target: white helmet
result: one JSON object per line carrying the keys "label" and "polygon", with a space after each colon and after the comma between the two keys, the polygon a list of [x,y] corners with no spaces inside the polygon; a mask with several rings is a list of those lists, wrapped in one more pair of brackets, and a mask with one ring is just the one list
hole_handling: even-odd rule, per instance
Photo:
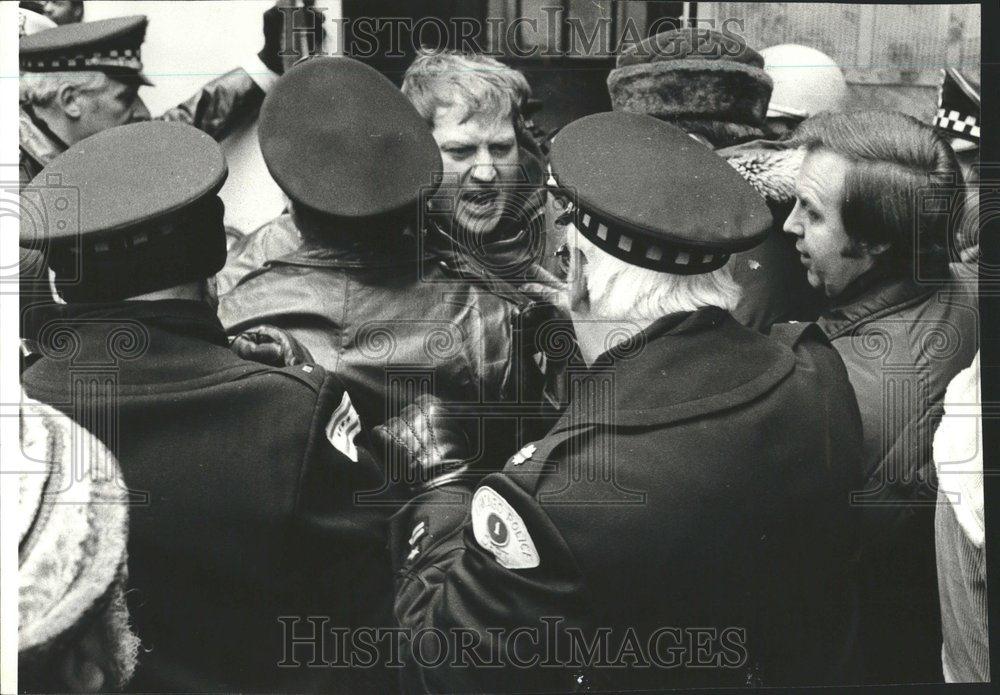
{"label": "white helmet", "polygon": [[767,114],[767,118],[806,118],[822,111],[840,111],[847,105],[849,98],[848,88],[842,71],[833,59],[816,49],[796,44],[783,44],[763,49],[761,53],[765,60],[765,70],[775,83]]}

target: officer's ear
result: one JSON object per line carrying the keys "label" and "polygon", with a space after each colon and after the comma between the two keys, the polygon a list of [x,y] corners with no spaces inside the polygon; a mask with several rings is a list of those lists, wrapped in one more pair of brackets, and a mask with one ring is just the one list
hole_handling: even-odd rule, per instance
{"label": "officer's ear", "polygon": [[55,102],[60,108],[67,118],[74,120],[81,118],[83,114],[82,91],[77,86],[70,84],[63,84],[57,89]]}
{"label": "officer's ear", "polygon": [[[590,310],[589,294],[585,267],[587,263],[585,253],[573,243],[567,244],[569,255],[566,282],[566,289],[569,309],[575,314],[584,315],[588,314]],[[580,234],[572,223],[567,230],[567,235],[574,234]]]}

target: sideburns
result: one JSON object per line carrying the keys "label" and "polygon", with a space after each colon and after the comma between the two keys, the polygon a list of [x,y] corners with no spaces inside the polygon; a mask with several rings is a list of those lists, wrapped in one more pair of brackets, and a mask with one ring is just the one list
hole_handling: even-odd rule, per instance
{"label": "sideburns", "polygon": [[846,246],[840,250],[840,257],[852,259],[862,259],[865,255],[865,247],[864,243],[853,239],[849,239]]}

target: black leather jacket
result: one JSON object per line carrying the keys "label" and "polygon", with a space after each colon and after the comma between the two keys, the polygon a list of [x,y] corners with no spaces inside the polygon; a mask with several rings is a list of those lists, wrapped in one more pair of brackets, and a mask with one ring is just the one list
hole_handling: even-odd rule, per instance
{"label": "black leather jacket", "polygon": [[[554,405],[547,399],[533,335],[523,335],[523,316],[534,308],[448,272],[442,259],[419,248],[415,239],[406,237],[394,244],[330,248],[307,244],[243,278],[232,290],[220,298],[219,317],[230,335],[262,323],[287,330],[311,352],[315,360],[345,381],[366,431],[392,417],[424,390],[493,418],[502,414],[508,426],[520,425],[520,433],[545,430]],[[502,462],[509,452],[495,452]]]}

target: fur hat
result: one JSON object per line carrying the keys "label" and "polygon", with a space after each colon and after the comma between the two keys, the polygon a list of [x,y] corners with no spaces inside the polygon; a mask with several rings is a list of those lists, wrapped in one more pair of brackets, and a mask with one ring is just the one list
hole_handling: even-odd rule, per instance
{"label": "fur hat", "polygon": [[711,122],[715,127],[731,125],[739,129],[741,139],[764,136],[762,130],[773,86],[772,80],[764,70],[764,59],[738,36],[700,28],[686,28],[657,34],[623,51],[617,60],[617,67],[609,73],[608,84],[613,110],[652,115],[666,121],[681,121],[685,125],[695,122]]}
{"label": "fur hat", "polygon": [[105,676],[104,687],[120,687],[133,674],[139,642],[129,629],[124,594],[128,511],[126,494],[115,459],[99,440],[63,415],[22,395],[21,420],[21,448],[24,458],[19,476],[19,666],[21,681],[27,689],[65,689],[57,663],[87,633],[96,630],[106,651],[100,666]]}

